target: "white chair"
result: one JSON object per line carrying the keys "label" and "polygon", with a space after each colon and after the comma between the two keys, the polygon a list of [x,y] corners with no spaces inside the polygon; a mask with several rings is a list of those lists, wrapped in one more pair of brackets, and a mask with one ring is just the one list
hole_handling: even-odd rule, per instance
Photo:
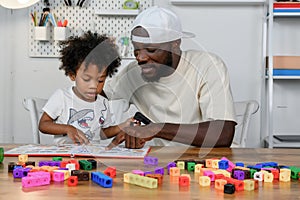
{"label": "white chair", "polygon": [[237,123],[234,138],[231,147],[235,148],[236,147],[242,147],[242,148],[246,147],[246,141],[248,133],[249,126],[251,118],[251,116],[257,112],[259,108],[259,105],[257,101],[253,100],[248,101],[234,102],[234,105],[236,113]]}
{"label": "white chair", "polygon": [[29,111],[31,120],[32,131],[33,135],[33,143],[36,144],[52,144],[54,136],[41,133],[38,128],[38,126],[39,120],[43,112],[42,107],[43,109],[43,107],[47,101],[47,99],[45,99],[34,97],[30,97],[28,98],[24,98],[23,101],[23,105],[26,110]]}

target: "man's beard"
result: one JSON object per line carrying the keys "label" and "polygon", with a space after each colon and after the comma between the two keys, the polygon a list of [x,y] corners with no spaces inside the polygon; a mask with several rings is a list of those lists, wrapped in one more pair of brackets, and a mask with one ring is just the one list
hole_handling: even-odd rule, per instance
{"label": "man's beard", "polygon": [[172,67],[173,62],[172,57],[172,53],[170,52],[169,51],[166,60],[167,61],[163,64],[160,64],[160,67],[156,69],[157,71],[156,76],[151,77],[147,77],[142,74],[141,75],[144,81],[149,82],[155,82],[159,81],[160,78],[163,77],[170,75],[170,71],[174,71],[174,69]]}

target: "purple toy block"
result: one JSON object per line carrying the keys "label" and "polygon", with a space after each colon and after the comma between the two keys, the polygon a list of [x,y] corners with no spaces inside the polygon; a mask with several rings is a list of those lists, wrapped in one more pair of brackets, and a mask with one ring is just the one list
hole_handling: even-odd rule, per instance
{"label": "purple toy block", "polygon": [[149,165],[157,165],[158,163],[158,158],[150,156],[145,156],[144,159],[144,164]]}
{"label": "purple toy block", "polygon": [[145,177],[147,174],[153,174],[153,172],[151,171],[145,171],[144,174]]}
{"label": "purple toy block", "polygon": [[236,179],[240,180],[244,180],[245,178],[245,172],[241,170],[235,170],[234,173],[233,177]]}
{"label": "purple toy block", "polygon": [[30,168],[17,168],[13,170],[13,174],[14,178],[21,178],[27,176],[28,172],[32,169]]}
{"label": "purple toy block", "polygon": [[170,173],[170,168],[172,167],[176,167],[176,163],[174,162],[170,162],[169,164],[168,162],[167,169],[169,175]]}
{"label": "purple toy block", "polygon": [[164,168],[162,167],[157,167],[154,172],[155,174],[159,174],[164,175]]}

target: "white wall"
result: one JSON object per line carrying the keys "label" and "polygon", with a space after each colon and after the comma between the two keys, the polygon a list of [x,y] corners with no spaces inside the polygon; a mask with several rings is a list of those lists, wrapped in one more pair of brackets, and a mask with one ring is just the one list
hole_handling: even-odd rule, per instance
{"label": "white wall", "polygon": [[[247,5],[239,6],[208,5],[186,6],[178,6],[170,5],[168,0],[158,0],[154,3],[165,6],[170,6],[181,18],[184,29],[194,32],[197,36],[195,39],[188,41],[184,40],[183,48],[203,48],[215,53],[222,57],[228,67],[231,79],[232,90],[235,101],[250,99],[254,99],[260,102],[261,90],[262,34],[263,12],[263,6],[251,6]],[[46,98],[50,96],[56,88],[69,85],[70,81],[64,75],[63,71],[58,70],[59,62],[57,58],[29,58],[28,53],[28,22],[29,18],[27,9],[15,10],[11,13],[11,11],[0,7],[0,40],[1,44],[0,48],[1,68],[0,83],[1,81],[0,90],[2,97],[0,103],[1,112],[0,117],[0,142],[28,143],[32,141],[30,121],[29,116],[22,106],[22,98],[29,96],[37,96]],[[253,124],[250,128],[251,135],[248,142],[248,146],[252,147],[259,146],[260,142],[260,116],[258,112],[253,119]],[[12,37],[11,41],[8,37]]]}

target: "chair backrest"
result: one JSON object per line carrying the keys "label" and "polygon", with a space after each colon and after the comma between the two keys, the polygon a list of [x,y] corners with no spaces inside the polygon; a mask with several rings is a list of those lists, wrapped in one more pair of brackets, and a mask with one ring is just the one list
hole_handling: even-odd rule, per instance
{"label": "chair backrest", "polygon": [[233,141],[231,147],[246,147],[246,141],[250,122],[251,118],[251,114],[252,115],[258,111],[259,107],[259,105],[257,101],[253,100],[248,101],[234,102],[234,105],[236,114],[237,122],[236,129]]}
{"label": "chair backrest", "polygon": [[51,144],[53,141],[53,136],[40,133],[38,126],[39,120],[43,112],[42,107],[46,104],[47,100],[48,99],[44,99],[35,97],[31,97],[27,98],[24,98],[23,101],[23,105],[26,110],[29,111],[31,120],[32,131],[33,135],[33,143],[36,144]]}

